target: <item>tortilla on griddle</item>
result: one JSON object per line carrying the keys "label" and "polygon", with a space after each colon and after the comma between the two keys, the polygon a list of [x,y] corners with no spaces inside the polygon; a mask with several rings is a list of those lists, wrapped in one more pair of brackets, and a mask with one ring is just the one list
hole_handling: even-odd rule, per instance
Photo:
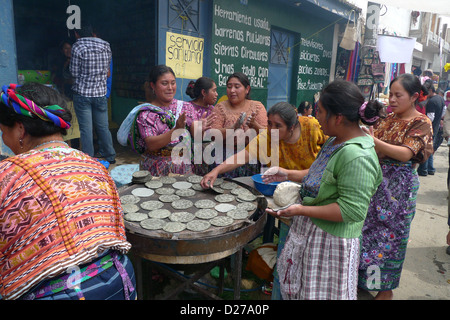
{"label": "tortilla on griddle", "polygon": [[228,216],[218,216],[214,218],[210,220],[209,220],[212,225],[220,227],[231,225],[234,221],[234,219]]}
{"label": "tortilla on griddle", "polygon": [[202,199],[195,202],[195,207],[200,209],[213,208],[216,204],[217,203],[212,200],[208,199]]}
{"label": "tortilla on griddle", "polygon": [[142,198],[140,197],[149,197],[153,195],[154,193],[155,192],[151,189],[147,188],[136,188],[131,191],[132,195]]}
{"label": "tortilla on griddle", "polygon": [[179,222],[169,222],[164,225],[163,230],[167,232],[174,233],[180,232],[186,229],[186,224]]}
{"label": "tortilla on griddle", "polygon": [[211,219],[217,216],[218,214],[218,212],[216,210],[207,208],[206,209],[202,209],[198,210],[195,214],[196,217],[202,219]]}
{"label": "tortilla on griddle", "polygon": [[148,200],[150,201],[146,201],[140,204],[141,208],[145,209],[146,210],[154,210],[162,208],[164,205],[165,204],[159,201],[153,200]]}
{"label": "tortilla on griddle", "polygon": [[172,207],[176,209],[184,210],[189,208],[193,206],[193,202],[189,200],[185,199],[181,199],[179,200],[173,201],[171,204]]}
{"label": "tortilla on griddle", "polygon": [[169,210],[165,209],[157,209],[150,211],[148,214],[149,217],[152,218],[160,219],[164,219],[170,216],[171,214],[171,212]]}
{"label": "tortilla on griddle", "polygon": [[211,223],[205,220],[192,220],[186,224],[186,228],[189,230],[198,232],[203,231],[207,229],[211,226]]}
{"label": "tortilla on griddle", "polygon": [[141,227],[148,230],[155,230],[162,229],[167,223],[167,222],[161,219],[149,218],[151,219],[146,219],[141,221],[140,224]]}
{"label": "tortilla on griddle", "polygon": [[195,219],[195,215],[189,212],[181,211],[180,211],[172,213],[169,217],[169,219],[174,222],[179,222],[186,223],[191,221]]}

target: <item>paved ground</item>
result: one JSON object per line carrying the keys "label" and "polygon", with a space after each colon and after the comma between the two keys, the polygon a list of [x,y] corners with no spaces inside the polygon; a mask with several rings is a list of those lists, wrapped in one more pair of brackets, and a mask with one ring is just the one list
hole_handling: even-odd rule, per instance
{"label": "paved ground", "polygon": [[[448,150],[445,140],[443,144],[437,151],[434,160],[434,165],[437,170],[434,176],[420,177],[421,184],[417,202],[417,211],[413,221],[407,253],[400,285],[394,292],[394,300],[411,300],[415,299],[426,300],[450,300],[450,255],[446,255],[446,236],[449,229],[447,222],[447,208],[448,204],[447,197],[448,193],[446,184],[448,164]],[[117,145],[117,163],[112,168],[117,165],[131,163],[138,163],[138,157],[126,148]],[[371,299],[374,293],[363,292],[358,295],[360,300]],[[256,299],[268,299],[267,295],[256,297]]]}

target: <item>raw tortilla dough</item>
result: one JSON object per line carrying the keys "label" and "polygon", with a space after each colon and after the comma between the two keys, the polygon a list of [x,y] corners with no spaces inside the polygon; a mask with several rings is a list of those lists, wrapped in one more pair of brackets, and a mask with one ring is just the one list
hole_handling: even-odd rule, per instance
{"label": "raw tortilla dough", "polygon": [[280,207],[286,206],[290,204],[296,203],[298,200],[300,195],[299,192],[301,188],[302,187],[298,184],[291,182],[281,182],[276,188],[273,195],[273,200],[276,205]]}

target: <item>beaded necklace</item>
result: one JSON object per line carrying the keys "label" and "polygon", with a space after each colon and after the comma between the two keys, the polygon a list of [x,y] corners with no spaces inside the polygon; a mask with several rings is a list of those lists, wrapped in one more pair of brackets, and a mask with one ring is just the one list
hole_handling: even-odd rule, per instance
{"label": "beaded necklace", "polygon": [[34,149],[38,149],[43,146],[48,144],[57,143],[61,143],[67,146],[69,145],[65,142],[60,140],[51,140],[53,141],[48,141],[38,145],[32,148]]}

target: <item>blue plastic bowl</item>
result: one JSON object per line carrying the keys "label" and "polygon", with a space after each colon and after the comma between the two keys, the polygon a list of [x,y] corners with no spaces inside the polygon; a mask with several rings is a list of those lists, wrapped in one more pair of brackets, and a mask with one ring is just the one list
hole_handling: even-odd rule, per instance
{"label": "blue plastic bowl", "polygon": [[256,189],[264,195],[269,196],[273,196],[273,194],[277,186],[280,182],[274,182],[266,184],[262,180],[261,174],[257,174],[252,176],[252,179],[254,183]]}

